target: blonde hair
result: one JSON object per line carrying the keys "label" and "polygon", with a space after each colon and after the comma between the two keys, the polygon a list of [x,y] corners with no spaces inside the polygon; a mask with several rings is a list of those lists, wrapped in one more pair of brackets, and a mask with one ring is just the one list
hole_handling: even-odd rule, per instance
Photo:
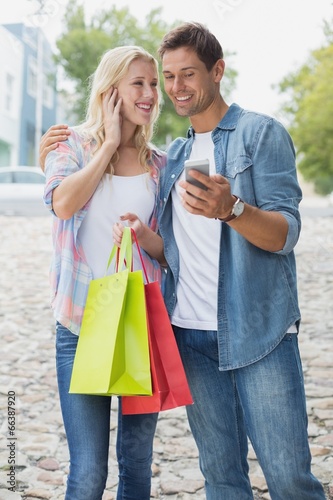
{"label": "blonde hair", "polygon": [[[103,55],[99,64],[95,72],[90,76],[90,95],[87,108],[86,119],[84,123],[79,126],[80,131],[88,141],[95,140],[96,144],[95,152],[100,148],[105,139],[102,106],[102,102],[103,94],[112,86],[117,86],[122,79],[126,75],[130,65],[135,60],[142,59],[151,63],[156,70],[158,79],[158,62],[151,54],[141,47],[137,46],[122,46],[109,50]],[[153,135],[154,127],[160,112],[161,92],[158,85],[158,101],[152,112],[152,118],[150,123],[146,125],[137,125],[134,135],[134,144],[138,151],[140,164],[144,167],[148,169],[148,161],[151,156],[151,147],[149,143]],[[119,156],[117,151],[110,160],[111,167],[118,160]]]}

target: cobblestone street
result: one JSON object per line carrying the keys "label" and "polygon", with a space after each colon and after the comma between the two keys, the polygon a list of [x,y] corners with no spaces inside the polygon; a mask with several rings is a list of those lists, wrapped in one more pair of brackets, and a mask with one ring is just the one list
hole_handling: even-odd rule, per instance
{"label": "cobblestone street", "polygon": [[[51,217],[47,215],[40,217],[12,217],[0,216],[0,261],[1,277],[0,300],[0,343],[1,347],[0,382],[0,500],[63,499],[68,468],[68,454],[59,406],[54,363],[54,325],[49,303],[48,271],[51,251]],[[296,249],[299,283],[299,294],[302,316],[300,343],[306,386],[309,432],[313,462],[313,473],[323,482],[328,500],[333,498],[333,216],[322,216],[310,209],[304,209],[302,234]],[[184,408],[161,412],[158,423],[154,451],[152,499],[161,500],[204,500],[203,480],[198,465],[197,451],[188,427]],[[112,406],[112,417],[109,478],[103,500],[115,499],[117,480],[117,464],[115,458],[115,431],[117,419],[117,402],[115,397]],[[251,448],[249,456],[252,483],[256,498],[270,499],[263,476]],[[8,439],[9,414],[7,409],[15,393],[15,412],[14,439]],[[8,462],[11,457],[16,461],[16,471],[11,476]],[[12,480],[15,492],[9,490],[11,484]]]}

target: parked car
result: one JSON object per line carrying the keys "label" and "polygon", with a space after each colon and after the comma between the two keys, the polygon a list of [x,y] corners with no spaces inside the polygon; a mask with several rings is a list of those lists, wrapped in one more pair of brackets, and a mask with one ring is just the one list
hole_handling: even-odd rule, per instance
{"label": "parked car", "polygon": [[45,175],[39,167],[21,166],[14,167],[0,167],[0,214],[5,215],[46,215],[48,212],[43,203],[43,197],[45,181]]}

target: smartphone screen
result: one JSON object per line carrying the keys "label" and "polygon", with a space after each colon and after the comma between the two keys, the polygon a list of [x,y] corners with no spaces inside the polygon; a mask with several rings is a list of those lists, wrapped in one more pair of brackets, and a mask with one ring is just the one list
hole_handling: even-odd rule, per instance
{"label": "smartphone screen", "polygon": [[209,160],[207,159],[201,159],[197,160],[186,160],[184,164],[185,174],[185,180],[193,185],[205,190],[207,190],[207,187],[194,178],[189,174],[189,170],[193,169],[198,171],[208,176],[209,176]]}

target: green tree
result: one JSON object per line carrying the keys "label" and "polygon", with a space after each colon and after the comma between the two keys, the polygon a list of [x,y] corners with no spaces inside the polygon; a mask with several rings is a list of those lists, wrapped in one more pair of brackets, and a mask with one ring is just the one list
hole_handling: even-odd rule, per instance
{"label": "green tree", "polygon": [[[147,15],[142,26],[138,21],[129,11],[126,7],[117,10],[113,5],[110,9],[96,12],[90,20],[86,21],[84,7],[78,4],[76,0],[69,0],[64,20],[64,31],[57,41],[58,53],[56,57],[56,61],[63,71],[65,76],[73,85],[73,91],[68,98],[68,102],[73,101],[71,112],[75,114],[79,121],[84,119],[88,94],[89,78],[94,71],[103,53],[112,47],[131,44],[142,46],[156,57],[159,44],[164,34],[179,22],[169,25],[161,19],[162,7],[154,9]],[[189,125],[189,121],[177,116],[171,102],[163,90],[163,107],[154,138],[156,144],[163,147],[170,140],[178,136],[184,136]],[[237,73],[230,68],[228,75],[224,80],[224,94],[233,90]]]}
{"label": "green tree", "polygon": [[326,43],[323,47],[311,52],[306,63],[293,73],[286,76],[279,84],[279,91],[288,96],[282,108],[287,117],[290,124],[289,129],[294,141],[297,153],[298,167],[305,180],[313,181],[316,191],[321,194],[327,194],[333,191],[333,89],[332,85],[333,77],[333,42],[332,31],[328,22],[325,26]]}

